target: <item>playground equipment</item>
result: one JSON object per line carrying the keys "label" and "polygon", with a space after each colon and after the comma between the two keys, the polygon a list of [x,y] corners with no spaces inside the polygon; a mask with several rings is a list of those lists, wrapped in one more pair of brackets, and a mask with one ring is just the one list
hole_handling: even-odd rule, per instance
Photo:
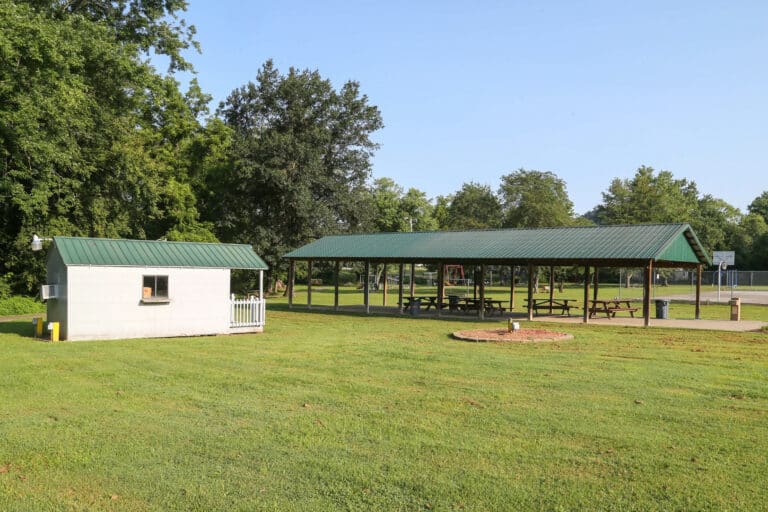
{"label": "playground equipment", "polygon": [[463,265],[448,264],[445,265],[446,279],[447,284],[451,285],[455,285],[460,284],[465,282],[465,279]]}

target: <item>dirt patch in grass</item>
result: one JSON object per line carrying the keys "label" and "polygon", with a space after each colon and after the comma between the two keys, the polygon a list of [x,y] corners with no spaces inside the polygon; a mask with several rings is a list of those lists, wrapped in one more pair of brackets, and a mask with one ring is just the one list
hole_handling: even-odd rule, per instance
{"label": "dirt patch in grass", "polygon": [[571,334],[564,333],[542,329],[519,329],[515,331],[509,331],[506,329],[477,329],[475,330],[467,330],[457,331],[452,334],[457,339],[468,341],[511,342],[534,342],[557,341],[573,339]]}

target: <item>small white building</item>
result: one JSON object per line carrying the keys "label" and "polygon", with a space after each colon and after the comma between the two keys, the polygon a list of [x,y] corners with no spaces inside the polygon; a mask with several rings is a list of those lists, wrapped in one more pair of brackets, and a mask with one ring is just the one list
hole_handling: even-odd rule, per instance
{"label": "small white building", "polygon": [[[60,322],[60,339],[71,340],[112,339],[206,335],[263,331],[265,320],[265,301],[263,291],[263,273],[268,267],[249,245],[66,237],[54,237],[47,261],[47,284],[42,286],[41,295],[47,302],[47,322]],[[230,289],[231,269],[245,269],[259,272],[259,291],[248,299],[235,300]]]}

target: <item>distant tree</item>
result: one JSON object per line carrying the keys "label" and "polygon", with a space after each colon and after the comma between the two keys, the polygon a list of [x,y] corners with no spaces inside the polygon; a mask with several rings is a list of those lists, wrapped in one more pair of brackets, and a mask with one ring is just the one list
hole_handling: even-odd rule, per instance
{"label": "distant tree", "polygon": [[376,231],[385,232],[391,232],[408,231],[408,222],[402,209],[401,204],[403,193],[403,189],[390,178],[383,177],[375,180],[371,191],[375,210],[373,217],[373,221]]}
{"label": "distant tree", "polygon": [[710,250],[730,250],[731,240],[738,226],[742,216],[740,211],[723,200],[706,194],[698,200],[698,205],[688,221],[693,228],[702,244]]}
{"label": "distant tree", "polygon": [[574,215],[573,210],[573,205],[568,196],[565,182],[551,172],[521,169],[515,172],[502,176],[499,194],[502,203],[504,227],[531,227],[566,226],[572,224]]}
{"label": "distant tree", "polygon": [[338,91],[316,71],[290,69],[286,75],[281,74],[270,60],[258,72],[256,80],[232,92],[219,108],[218,115],[234,133],[227,165],[213,169],[206,182],[210,194],[216,201],[207,203],[205,219],[215,222],[218,235],[223,239],[251,243],[275,270],[285,265],[280,256],[289,250],[326,234],[358,230],[363,226],[370,206],[370,194],[366,186],[371,170],[371,157],[378,146],[369,137],[383,125],[378,108],[369,104],[356,82],[347,82]]}
{"label": "distant tree", "polygon": [[449,208],[453,198],[451,195],[447,196],[438,195],[435,199],[433,214],[435,222],[437,223],[437,229],[444,230],[449,229]]}
{"label": "distant tree", "polygon": [[502,209],[501,204],[489,186],[472,182],[464,184],[460,190],[454,194],[447,212],[446,228],[456,230],[463,230],[497,228],[501,227],[502,221]]}
{"label": "distant tree", "polygon": [[632,179],[614,179],[607,192],[603,192],[603,203],[597,207],[597,215],[601,224],[628,224],[651,223],[690,222],[698,207],[698,192],[695,183],[684,179],[677,179],[668,171],[660,171],[657,175],[652,167],[641,166]]}
{"label": "distant tree", "polygon": [[409,230],[418,231],[432,231],[438,229],[438,225],[437,221],[434,217],[434,206],[432,205],[424,192],[415,188],[409,188],[407,192],[402,196],[400,204],[405,217],[409,223]]}
{"label": "distant tree", "polygon": [[754,214],[761,215],[768,223],[768,191],[766,191],[752,201],[748,207],[748,212]]}
{"label": "distant tree", "polygon": [[727,248],[736,250],[736,265],[741,269],[764,270],[768,270],[768,222],[759,214],[753,213],[744,216],[734,230]]}

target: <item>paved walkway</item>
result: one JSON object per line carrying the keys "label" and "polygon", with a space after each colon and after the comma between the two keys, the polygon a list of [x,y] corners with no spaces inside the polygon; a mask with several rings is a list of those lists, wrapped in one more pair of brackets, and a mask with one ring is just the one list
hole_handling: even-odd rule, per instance
{"label": "paved walkway", "polygon": [[[686,319],[668,319],[664,320],[652,318],[650,322],[650,327],[667,328],[675,328],[705,330],[713,330],[739,332],[760,331],[768,323],[759,321],[702,320]],[[635,326],[641,328],[644,324],[644,318],[617,317],[613,318],[594,318],[589,320],[589,325]],[[534,320],[539,321],[570,323],[580,323],[584,320],[580,317],[536,316]]]}
{"label": "paved walkway", "polygon": [[[741,304],[753,304],[768,305],[768,292],[762,291],[756,291],[734,290],[733,297],[737,297],[741,299]],[[731,293],[730,289],[721,289],[719,301],[717,291],[706,290],[702,289],[701,298],[702,303],[718,304],[716,303],[728,304],[731,298]],[[669,299],[675,301],[695,301],[695,294],[663,295],[657,287],[655,299]]]}

